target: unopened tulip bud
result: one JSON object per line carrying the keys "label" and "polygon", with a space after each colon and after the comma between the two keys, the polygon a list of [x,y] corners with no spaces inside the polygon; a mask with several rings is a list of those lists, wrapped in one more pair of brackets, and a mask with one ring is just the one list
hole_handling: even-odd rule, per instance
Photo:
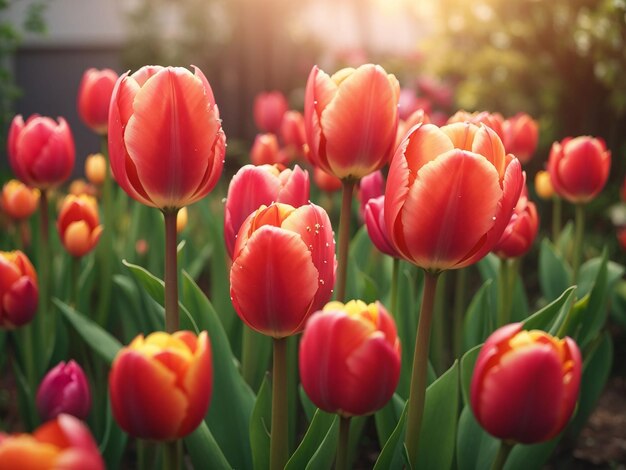
{"label": "unopened tulip bud", "polygon": [[110,69],[98,70],[94,68],[90,68],[84,72],[79,88],[78,97],[78,112],[83,122],[95,132],[103,135],[107,133],[109,107],[114,87],[119,75],[114,71]]}
{"label": "unopened tulip bud", "polygon": [[68,253],[75,257],[79,257],[83,256],[95,248],[102,232],[103,228],[99,221],[97,202],[93,197],[85,195],[78,196],[68,195],[63,201],[57,221],[57,226],[60,239]]}
{"label": "unopened tulip bud", "polygon": [[85,174],[89,182],[97,186],[102,185],[105,181],[108,163],[106,159],[103,154],[97,153],[99,154],[92,154],[88,156],[85,162]]}
{"label": "unopened tulip bud", "polygon": [[87,419],[91,406],[91,394],[86,377],[81,367],[75,361],[71,360],[67,363],[61,362],[46,374],[39,386],[36,397],[36,403],[39,414],[43,421],[47,421],[62,413],[70,414],[82,420]]}
{"label": "unopened tulip bud", "polygon": [[281,123],[284,115],[288,110],[289,106],[286,97],[278,91],[260,93],[255,97],[253,114],[257,128],[264,132],[277,134],[280,130]]}
{"label": "unopened tulip bud", "polygon": [[178,211],[176,221],[176,229],[177,233],[180,233],[186,228],[188,220],[188,212],[187,207],[183,207]]}
{"label": "unopened tulip bud", "polygon": [[32,215],[38,207],[39,197],[39,190],[27,186],[18,180],[12,179],[4,185],[0,199],[0,204],[3,210],[11,219],[18,220],[26,219]]}
{"label": "unopened tulip bud", "polygon": [[11,329],[29,323],[37,312],[38,298],[38,291],[37,276],[33,266],[27,257],[21,251],[5,252],[0,252],[0,328]]}
{"label": "unopened tulip bud", "polygon": [[548,200],[552,199],[555,193],[551,182],[549,172],[541,170],[536,173],[535,178],[535,190],[538,196],[544,200]]}

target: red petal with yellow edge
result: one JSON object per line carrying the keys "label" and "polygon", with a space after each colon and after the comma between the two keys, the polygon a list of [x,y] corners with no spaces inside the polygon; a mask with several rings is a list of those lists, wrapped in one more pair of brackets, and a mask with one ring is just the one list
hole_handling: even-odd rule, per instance
{"label": "red petal with yellow edge", "polygon": [[187,400],[183,392],[175,386],[176,376],[164,366],[156,361],[149,360],[140,354],[131,350],[124,350],[116,359],[112,366],[109,378],[109,392],[113,414],[121,428],[133,436],[145,439],[168,440],[179,437],[178,430],[185,416],[187,408]]}
{"label": "red petal with yellow edge", "polygon": [[204,331],[199,334],[197,342],[197,348],[195,352],[194,357],[187,370],[183,383],[183,388],[187,396],[188,402],[187,414],[181,425],[179,432],[180,435],[185,435],[193,431],[201,422],[204,418],[208,409],[212,393],[212,389],[213,373],[211,347],[207,332]]}
{"label": "red petal with yellow edge", "polygon": [[318,273],[313,264],[310,253],[299,234],[271,226],[263,226],[254,232],[233,262],[230,273],[231,295],[233,304],[238,314],[247,325],[261,333],[279,338],[296,333],[306,319],[318,287]]}
{"label": "red petal with yellow edge", "polygon": [[189,199],[200,185],[213,150],[216,134],[219,129],[219,125],[205,95],[203,83],[186,69],[167,68],[148,79],[136,95],[133,107],[134,112],[127,124],[124,135],[127,151],[137,170],[137,176],[146,192],[157,207],[180,207],[186,205]]}
{"label": "red petal with yellow edge", "polygon": [[325,157],[332,174],[340,178],[353,177],[359,178],[376,170],[389,161],[394,146],[398,120],[397,111],[397,96],[384,70],[379,66],[369,64],[360,67],[344,80],[341,83],[334,97],[321,114],[321,128],[326,141]]}
{"label": "red petal with yellow edge", "polygon": [[412,260],[417,265],[426,269],[447,269],[452,268],[469,254],[482,237],[493,227],[502,193],[497,173],[493,165],[481,156],[458,150],[454,150],[443,155],[421,168],[408,196],[401,215],[404,238]]}
{"label": "red petal with yellow edge", "polygon": [[13,470],[17,469],[36,470],[48,470],[53,467],[54,463],[60,452],[56,446],[50,444],[40,443],[30,435],[19,435],[17,436],[8,436],[0,442],[0,470]]}

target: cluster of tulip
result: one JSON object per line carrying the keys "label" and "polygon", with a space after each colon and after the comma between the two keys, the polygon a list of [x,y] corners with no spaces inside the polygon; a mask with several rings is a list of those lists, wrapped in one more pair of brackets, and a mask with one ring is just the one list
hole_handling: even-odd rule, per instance
{"label": "cluster of tulip", "polygon": [[[210,84],[200,69],[148,66],[119,77],[112,71],[87,70],[80,87],[78,108],[83,121],[106,141],[111,173],[105,154],[87,158],[85,172],[90,183],[66,196],[57,210],[58,240],[73,260],[69,302],[50,298],[63,296],[52,289],[50,241],[48,235],[49,197],[72,173],[75,149],[67,121],[38,116],[13,119],[7,149],[17,181],[7,182],[0,197],[4,213],[19,224],[40,209],[36,271],[23,251],[0,252],[0,327],[10,331],[34,321],[26,330],[21,351],[31,392],[37,386],[35,405],[44,424],[30,434],[0,435],[0,469],[32,462],[38,468],[103,468],[104,462],[87,426],[93,401],[98,400],[108,424],[100,435],[107,463],[118,462],[127,438],[120,430],[116,441],[110,416],[126,434],[142,440],[165,442],[160,458],[173,469],[180,465],[180,438],[197,468],[298,468],[321,458],[341,469],[350,467],[350,432],[362,432],[361,417],[374,414],[382,450],[375,468],[417,467],[433,461],[449,468],[457,439],[457,453],[472,446],[462,436],[483,429],[503,442],[494,463],[501,469],[513,445],[553,442],[569,423],[578,402],[584,363],[601,343],[603,322],[584,318],[608,291],[607,260],[583,267],[584,206],[602,190],[608,178],[611,155],[600,138],[578,137],[553,144],[544,181],[535,183],[537,194],[555,193],[578,208],[569,279],[536,315],[517,316],[518,259],[532,250],[540,223],[522,168],[537,149],[538,124],[525,113],[505,119],[498,114],[458,112],[445,122],[420,107],[408,112],[401,104],[409,98],[395,76],[374,64],[328,74],[314,66],[307,80],[304,113],[290,110],[285,96],[276,92],[259,95],[253,113],[260,131],[250,153],[252,163],[242,166],[230,180],[223,208],[223,239],[202,242],[210,245],[213,287],[227,284],[229,292],[212,290],[212,297],[225,297],[243,323],[243,334],[233,334],[192,279],[179,282],[179,234],[188,217],[186,207],[206,197],[219,183],[226,152],[226,137]],[[129,323],[111,321],[111,258],[117,255],[113,236],[121,215],[114,210],[112,178],[130,198],[164,214],[164,283],[137,266],[128,265],[145,291],[128,298],[148,309],[157,307],[156,325],[125,332],[126,347],[109,332]],[[476,333],[453,365],[435,381],[429,363],[431,330],[438,313],[436,290],[445,272],[499,259],[497,315],[475,312],[489,295],[490,278],[464,319]],[[355,287],[361,239],[384,272],[388,258],[394,275],[386,289]],[[80,289],[81,259],[99,247],[98,307]],[[322,206],[311,202],[309,168],[321,190],[343,189],[339,225]],[[300,446],[294,451],[294,370],[310,424]],[[63,328],[54,319],[59,309],[84,348],[59,350],[60,337],[45,338]],[[440,441],[432,445],[431,431],[438,398],[449,401]],[[82,359],[87,374],[74,360],[56,365],[38,381],[51,359],[48,349]],[[353,237],[352,202],[356,187],[365,228]],[[27,225],[22,223],[16,242],[29,251]],[[585,274],[590,291],[566,289]],[[422,296],[419,315],[399,297],[416,298]],[[458,417],[459,374],[467,412]],[[109,390],[105,397],[92,397],[90,381]],[[240,369],[232,358],[236,340],[241,347]],[[136,286],[117,273],[118,284],[128,291]],[[400,267],[417,286],[400,284]],[[36,340],[46,346],[35,365]],[[87,305],[95,314],[79,314],[79,307]],[[271,378],[264,377],[272,354]],[[147,452],[137,443],[142,462]],[[286,167],[297,158],[302,164]]]}

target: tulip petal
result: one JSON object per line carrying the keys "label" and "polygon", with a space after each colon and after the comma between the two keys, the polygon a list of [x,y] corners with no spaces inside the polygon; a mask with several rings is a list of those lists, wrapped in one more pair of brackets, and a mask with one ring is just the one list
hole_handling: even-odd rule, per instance
{"label": "tulip petal", "polygon": [[438,157],[438,156],[455,148],[449,137],[436,126],[431,124],[426,124],[418,127],[408,135],[408,144],[404,153],[409,169],[409,185],[411,185],[417,173],[424,165]]}
{"label": "tulip petal", "polygon": [[302,325],[308,314],[319,285],[317,270],[312,261],[311,254],[299,234],[271,226],[262,226],[252,234],[245,246],[234,260],[230,273],[231,293],[233,304],[238,314],[248,326],[265,334],[280,338],[294,334]]}
{"label": "tulip petal", "polygon": [[7,317],[0,319],[0,323],[7,323],[11,326],[20,326],[30,322],[36,313],[38,302],[38,290],[32,279],[27,276],[23,276],[13,284],[8,292],[6,292],[2,300],[2,309]]}
{"label": "tulip petal", "polygon": [[421,168],[411,189],[401,215],[404,236],[411,258],[416,265],[428,269],[448,269],[454,267],[471,253],[477,244],[493,226],[502,196],[498,175],[493,166],[482,156],[459,150],[452,150]]}
{"label": "tulip petal", "polygon": [[51,468],[51,462],[54,462],[61,451],[53,444],[41,443],[31,436],[27,435],[20,435],[18,436],[10,436],[3,440],[0,446],[0,470],[14,470],[18,468],[32,470],[47,470]]}
{"label": "tulip petal", "polygon": [[212,393],[212,359],[210,343],[206,331],[200,333],[197,344],[198,348],[195,353],[193,360],[190,364],[183,381],[183,388],[187,396],[189,405],[187,411],[187,415],[181,424],[179,431],[179,435],[186,435],[195,429],[204,418],[209,405]]}

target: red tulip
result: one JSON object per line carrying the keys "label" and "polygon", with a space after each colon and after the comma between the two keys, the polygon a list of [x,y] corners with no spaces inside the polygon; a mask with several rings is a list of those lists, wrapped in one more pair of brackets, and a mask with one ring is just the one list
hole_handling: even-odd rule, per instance
{"label": "red tulip", "polygon": [[524,185],[522,193],[514,209],[513,214],[499,241],[492,250],[501,258],[512,258],[519,257],[525,254],[530,250],[538,232],[539,223],[539,219],[535,204],[529,200],[526,188]]}
{"label": "red tulip", "polygon": [[567,138],[560,142],[555,142],[551,149],[548,164],[548,170],[552,184],[557,194],[572,203],[586,203],[593,199],[601,192],[608,178],[611,164],[611,152],[606,149],[606,145],[602,139],[585,136],[573,138]]}
{"label": "red tulip", "polygon": [[404,120],[400,120],[398,125],[398,129],[396,139],[396,147],[400,144],[406,135],[411,129],[414,126],[418,124],[426,124],[431,122],[429,115],[425,113],[423,109],[418,109]]}
{"label": "red tulip", "polygon": [[255,165],[262,165],[266,164],[270,165],[277,164],[286,164],[288,161],[288,155],[280,150],[276,135],[268,133],[269,134],[258,134],[256,137],[250,152],[251,163]]}
{"label": "red tulip", "polygon": [[381,171],[377,171],[362,178],[359,182],[357,190],[357,198],[360,202],[359,209],[359,215],[361,220],[365,220],[365,206],[370,199],[376,198],[384,194],[384,190],[385,182],[384,177]]}
{"label": "red tulip", "polygon": [[[461,109],[447,120],[448,124],[465,122],[469,122],[478,125],[482,123],[494,130],[500,139],[504,140],[503,124],[504,120],[502,116],[498,113],[490,113],[486,111],[470,113]],[[511,152],[505,146],[505,150],[509,153]]]}
{"label": "red tulip", "polygon": [[100,470],[105,468],[96,443],[87,427],[78,419],[71,415],[61,414],[53,420],[49,421],[38,428],[32,434],[22,434],[8,435],[0,433],[0,470],[12,470],[16,469],[35,470]]}
{"label": "red tulip", "polygon": [[581,377],[581,355],[576,343],[569,337],[560,339],[538,330],[522,331],[522,325],[517,323],[505,326],[495,331],[487,340],[480,351],[474,370],[471,385],[471,406],[477,420],[487,432],[498,438],[528,444],[546,441],[558,435],[568,422],[576,405]]}
{"label": "red tulip", "polygon": [[314,181],[318,188],[325,192],[330,193],[338,191],[342,188],[342,183],[340,179],[326,172],[318,167],[314,167],[313,173],[313,177]]}
{"label": "red tulip", "polygon": [[377,249],[383,253],[396,258],[401,258],[401,257],[390,241],[384,217],[384,213],[385,195],[370,199],[365,206],[365,224],[367,232],[372,242]]}
{"label": "red tulip", "polygon": [[8,152],[10,165],[18,179],[30,186],[42,189],[46,189],[57,186],[68,179],[74,166],[75,154],[74,140],[70,129],[64,118],[58,118],[58,123],[48,117],[33,115],[24,123],[22,116],[17,114],[12,121],[8,138]]}
{"label": "red tulip", "polygon": [[299,350],[299,366],[302,386],[313,403],[322,410],[346,417],[370,414],[383,407],[393,395],[399,380],[401,359],[400,346],[393,319],[379,302],[367,305],[363,302],[353,300],[344,305],[339,302],[329,302],[323,310],[311,316],[306,325]]}
{"label": "red tulip", "polygon": [[275,201],[298,207],[308,203],[310,186],[308,172],[296,165],[293,170],[285,168],[280,165],[264,165],[260,166],[246,165],[235,174],[229,186],[225,204],[224,217],[224,237],[229,255],[232,259],[237,234],[245,219],[262,205],[268,205]]}
{"label": "red tulip", "polygon": [[230,275],[230,292],[233,305],[240,318],[252,329],[275,338],[283,338],[300,332],[310,314],[324,305],[332,295],[335,278],[335,251],[332,227],[327,212],[312,203],[297,208],[281,203],[275,203],[267,207],[263,205],[246,219],[238,233]]}
{"label": "red tulip", "polygon": [[283,117],[280,129],[280,135],[285,146],[292,159],[298,158],[304,156],[304,147],[306,144],[306,139],[304,119],[303,115],[297,111],[287,111]]}
{"label": "red tulip", "polygon": [[265,92],[259,93],[254,100],[254,120],[257,127],[261,131],[275,134],[279,133],[281,124],[284,114],[288,111],[289,107],[286,97],[279,91]]}
{"label": "red tulip", "polygon": [[108,69],[98,70],[94,68],[90,68],[84,72],[79,88],[78,95],[78,113],[83,122],[95,132],[103,135],[107,133],[109,108],[112,94],[118,75],[115,71]]}
{"label": "red tulip", "polygon": [[63,201],[57,221],[57,227],[61,241],[63,245],[70,255],[77,257],[81,257],[85,255],[95,248],[102,232],[104,228],[100,224],[97,204],[96,199],[91,196],[85,194],[78,196],[70,194]]}
{"label": "red tulip", "polygon": [[515,155],[520,161],[523,164],[527,163],[533,155],[537,147],[538,139],[538,123],[525,113],[519,113],[514,116],[503,121],[502,125],[503,135],[503,141],[506,151]]}
{"label": "red tulip", "polygon": [[62,413],[70,414],[82,420],[87,419],[91,406],[91,392],[85,375],[81,367],[75,361],[71,360],[67,363],[61,362],[47,373],[41,382],[37,391],[36,400],[37,409],[42,420],[47,421],[52,419]]}
{"label": "red tulip", "polygon": [[487,126],[479,127],[469,123],[456,123],[439,128],[431,124],[418,125],[408,134],[398,148],[390,166],[385,195],[385,221],[391,242],[402,257],[422,268],[432,270],[458,269],[473,264],[484,256],[495,246],[510,219],[524,182],[519,161],[511,155],[505,155],[503,145],[495,132]]}
{"label": "red tulip", "polygon": [[216,185],[222,170],[225,151],[225,139],[211,87],[203,73],[194,66],[194,74],[185,68],[146,66],[131,75],[125,74],[118,79],[112,96],[109,117],[109,145],[111,169],[118,184],[132,197],[144,204],[162,209],[184,207],[202,198]]}
{"label": "red tulip", "polygon": [[118,353],[112,365],[109,377],[109,393],[113,415],[122,429],[131,435],[139,438],[165,441],[181,438],[192,432],[203,420],[209,405],[212,389],[212,366],[210,342],[205,330],[198,335],[188,331],[181,331],[171,334],[160,332],[152,333],[145,338],[141,334]]}
{"label": "red tulip", "polygon": [[21,251],[5,252],[0,251],[0,327],[9,329],[29,323],[36,313],[38,302],[38,294],[37,275],[29,259]]}
{"label": "red tulip", "polygon": [[31,188],[17,180],[13,179],[6,183],[3,187],[0,199],[0,205],[2,209],[11,219],[18,220],[26,219],[32,215],[38,207],[39,197],[39,190]]}
{"label": "red tulip", "polygon": [[395,76],[388,74],[379,65],[367,64],[355,69],[343,69],[330,76],[314,66],[307,81],[305,104],[305,125],[311,160],[324,171],[341,179],[349,178],[358,179],[379,169],[389,161],[394,150],[398,121],[399,84]]}

